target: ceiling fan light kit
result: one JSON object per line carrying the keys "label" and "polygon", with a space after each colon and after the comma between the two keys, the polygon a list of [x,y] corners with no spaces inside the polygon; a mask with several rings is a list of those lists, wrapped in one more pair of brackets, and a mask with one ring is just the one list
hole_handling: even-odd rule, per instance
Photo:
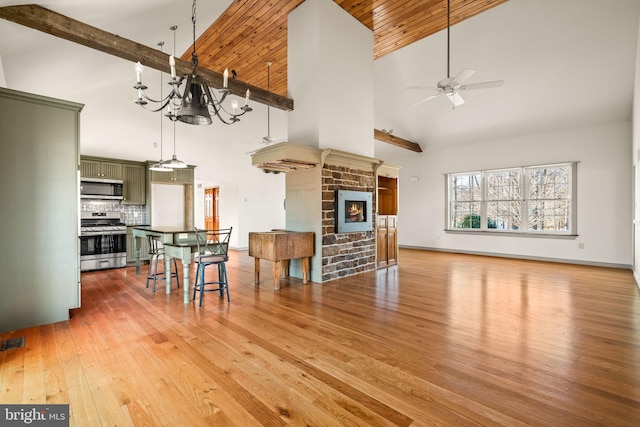
{"label": "ceiling fan light kit", "polygon": [[[194,0],[192,7],[193,41],[192,63],[193,67],[192,72],[178,78],[176,72],[174,55],[169,56],[169,62],[171,73],[171,80],[167,83],[173,87],[167,96],[156,101],[145,94],[147,86],[142,83],[143,65],[138,61],[135,67],[137,84],[133,86],[138,95],[135,103],[153,112],[159,112],[167,108],[166,117],[173,121],[177,120],[191,125],[207,125],[212,123],[212,115],[218,117],[223,124],[233,124],[239,121],[241,116],[253,110],[249,105],[250,92],[247,88],[243,106],[239,107],[238,101],[232,100],[230,111],[224,107],[223,103],[230,92],[228,88],[228,82],[229,70],[225,69],[223,75],[223,87],[217,91],[221,94],[219,99],[211,89],[205,79],[198,75],[198,58],[196,52],[196,38],[195,34],[196,22],[196,0]],[[175,32],[177,26],[169,27],[174,33],[174,51],[175,49]],[[184,91],[180,93],[179,88],[186,79]],[[146,107],[149,103],[154,104],[152,108]]]}
{"label": "ceiling fan light kit", "polygon": [[444,94],[449,99],[452,104],[454,109],[459,106],[463,105],[465,101],[458,92],[461,91],[499,87],[503,84],[502,80],[468,84],[464,85],[462,84],[476,72],[472,69],[464,69],[458,73],[455,77],[450,78],[450,18],[451,14],[450,7],[450,0],[447,0],[447,77],[439,81],[436,87],[412,86],[406,89],[431,90],[435,93],[421,100],[413,105],[416,106]]}

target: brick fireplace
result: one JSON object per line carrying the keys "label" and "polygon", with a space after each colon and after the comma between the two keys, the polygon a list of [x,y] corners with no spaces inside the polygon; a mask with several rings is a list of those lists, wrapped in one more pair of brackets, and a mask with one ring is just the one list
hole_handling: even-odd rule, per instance
{"label": "brick fireplace", "polygon": [[335,216],[336,216],[336,190],[344,190],[368,192],[373,195],[373,206],[369,206],[371,219],[375,225],[375,199],[376,179],[373,171],[369,171],[325,164],[322,169],[322,280],[327,281],[341,277],[376,269],[376,250],[375,231],[364,231],[337,233]]}
{"label": "brick fireplace", "polygon": [[[252,163],[266,171],[277,172],[286,171],[286,229],[293,231],[311,231],[315,233],[315,253],[311,260],[311,280],[315,282],[323,282],[376,269],[376,242],[375,225],[377,178],[377,171],[384,164],[381,160],[351,153],[330,149],[323,150],[316,148],[289,143],[280,143],[261,149],[252,155]],[[371,204],[368,209],[372,226],[371,230],[339,233],[336,227],[336,190],[370,193],[371,197]],[[291,276],[301,277],[301,268],[295,260],[291,265]]]}

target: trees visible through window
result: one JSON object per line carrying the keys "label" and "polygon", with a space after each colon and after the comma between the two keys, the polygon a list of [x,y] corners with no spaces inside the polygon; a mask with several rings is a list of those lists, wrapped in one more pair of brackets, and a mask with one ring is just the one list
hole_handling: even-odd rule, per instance
{"label": "trees visible through window", "polygon": [[569,231],[571,199],[571,175],[569,167],[541,167],[539,168],[529,168],[528,185],[528,229],[534,231]]}
{"label": "trees visible through window", "polygon": [[551,234],[575,234],[575,163],[561,164],[451,174],[447,174],[448,190],[448,229],[465,230],[506,231]]}
{"label": "trees visible through window", "polygon": [[458,174],[452,177],[451,186],[453,194],[453,203],[452,210],[453,214],[451,218],[453,228],[480,228],[480,214],[482,195],[482,173],[476,173]]}

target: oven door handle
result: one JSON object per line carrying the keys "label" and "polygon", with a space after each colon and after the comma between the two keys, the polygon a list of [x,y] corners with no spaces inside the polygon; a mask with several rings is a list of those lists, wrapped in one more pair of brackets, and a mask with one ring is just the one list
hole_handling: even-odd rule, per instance
{"label": "oven door handle", "polygon": [[79,237],[103,236],[111,236],[126,235],[126,232],[116,231],[117,232],[111,231],[98,231],[94,232],[81,232]]}

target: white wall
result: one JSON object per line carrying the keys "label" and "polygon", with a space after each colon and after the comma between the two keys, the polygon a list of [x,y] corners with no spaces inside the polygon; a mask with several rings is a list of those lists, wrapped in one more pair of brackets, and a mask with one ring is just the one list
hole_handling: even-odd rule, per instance
{"label": "white wall", "polygon": [[6,87],[6,81],[4,73],[4,68],[2,62],[2,58],[0,55],[0,87]]}
{"label": "white wall", "polygon": [[634,246],[634,276],[639,287],[640,285],[640,208],[638,204],[640,198],[640,167],[639,163],[640,157],[640,27],[639,29],[636,58],[636,63],[634,89],[633,114],[632,116],[633,138],[632,161],[634,174],[634,204],[633,208]]}
{"label": "white wall", "polygon": [[[242,249],[248,247],[248,232],[253,231],[263,231],[284,227],[284,179],[283,175],[265,174],[259,169],[251,165],[251,158],[248,153],[264,145],[258,141],[266,134],[266,107],[255,104],[253,114],[257,116],[250,121],[248,117],[243,117],[241,123],[230,126],[195,127],[184,125],[195,135],[184,147],[185,153],[181,159],[196,165],[195,206],[195,226],[204,226],[204,189],[208,187],[216,187],[220,188],[219,213],[222,227],[233,227],[230,247]],[[286,113],[271,108],[272,131],[273,137],[279,138],[286,127]],[[220,136],[223,131],[227,134],[220,141]]]}
{"label": "white wall", "polygon": [[265,174],[259,169],[254,167],[239,177],[237,182],[229,181],[197,181],[195,187],[195,227],[204,227],[204,188],[219,187],[219,202],[220,228],[233,227],[232,238],[230,244],[233,249],[248,249],[248,233],[254,231],[266,231],[285,228],[285,218],[284,201],[285,195],[284,174]]}
{"label": "white wall", "polygon": [[164,227],[184,227],[185,221],[185,206],[184,202],[185,196],[185,187],[181,185],[163,184],[156,183],[151,185],[151,198],[152,202],[151,213],[151,220],[150,225],[155,227],[159,226]]}
{"label": "white wall", "polygon": [[[550,258],[583,262],[630,266],[632,262],[631,251],[632,246],[631,229],[632,172],[629,157],[631,153],[631,122],[621,122],[578,129],[562,130],[493,141],[476,141],[428,149],[421,154],[397,151],[386,160],[391,163],[401,165],[398,242],[402,246],[411,246],[454,251],[474,252],[546,259]],[[578,238],[570,239],[450,233],[445,232],[445,173],[565,162],[578,161]],[[579,249],[579,243],[584,244],[584,249]]]}
{"label": "white wall", "polygon": [[290,13],[288,19],[288,84],[289,96],[295,100],[295,109],[289,113],[289,142],[323,149],[332,148],[369,157],[373,156],[373,62],[373,32],[331,0],[307,0]]}

